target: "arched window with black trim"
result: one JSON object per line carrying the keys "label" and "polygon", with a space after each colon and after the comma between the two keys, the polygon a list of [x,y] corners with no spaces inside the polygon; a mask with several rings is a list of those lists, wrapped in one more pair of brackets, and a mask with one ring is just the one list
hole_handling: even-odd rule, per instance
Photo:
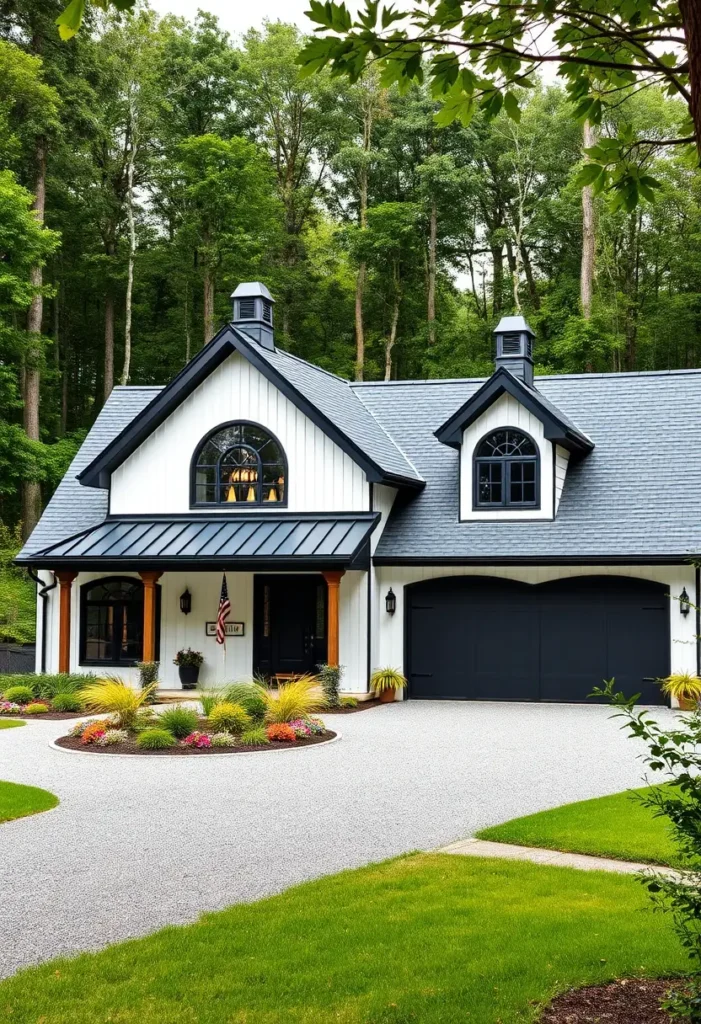
{"label": "arched window with black trim", "polygon": [[513,429],[500,429],[485,436],[476,446],[474,462],[474,508],[536,508],[540,505],[539,482],[539,457],[537,445],[531,437],[521,431]]}
{"label": "arched window with black trim", "polygon": [[241,421],[220,426],[206,436],[197,449],[193,459],[190,502],[194,505],[285,505],[287,501],[287,468],[284,452],[279,442],[269,431],[257,424]]}
{"label": "arched window with black trim", "polygon": [[[144,597],[142,580],[136,578],[115,576],[100,579],[84,584],[81,589],[80,663],[86,665],[121,667],[134,665],[143,659],[143,631]],[[156,641],[156,655],[158,659],[160,607],[160,586],[156,587],[156,612],[157,618]]]}

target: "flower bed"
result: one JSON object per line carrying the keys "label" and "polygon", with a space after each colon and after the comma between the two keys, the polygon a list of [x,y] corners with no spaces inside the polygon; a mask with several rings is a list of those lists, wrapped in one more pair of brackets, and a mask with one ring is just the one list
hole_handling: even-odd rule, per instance
{"label": "flower bed", "polygon": [[50,700],[40,700],[36,699],[24,704],[19,704],[15,702],[0,700],[0,718],[36,718],[44,720],[55,720],[74,719],[81,714],[81,710],[67,711],[56,710]]}
{"label": "flower bed", "polygon": [[1,681],[3,689],[0,693],[0,717],[53,719],[55,720],[75,718],[83,713],[83,702],[80,692],[81,688],[92,680],[93,676],[43,675],[19,675],[4,677]]}
{"label": "flower bed", "polygon": [[243,732],[234,733],[218,728],[216,732],[207,718],[198,715],[196,729],[179,739],[167,729],[160,726],[159,715],[155,715],[146,722],[138,723],[135,728],[122,729],[114,719],[106,718],[77,723],[68,735],[59,738],[56,743],[59,747],[86,752],[159,756],[196,756],[281,749],[291,749],[327,742],[335,737],[336,733],[327,729],[319,718],[298,719],[290,723],[273,723],[266,726],[261,725]]}

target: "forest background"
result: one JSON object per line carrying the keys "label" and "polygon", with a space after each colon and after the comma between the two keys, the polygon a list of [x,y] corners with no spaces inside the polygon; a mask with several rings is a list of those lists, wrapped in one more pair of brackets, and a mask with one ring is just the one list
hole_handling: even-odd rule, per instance
{"label": "forest background", "polygon": [[[377,379],[483,376],[492,370],[494,328],[501,315],[521,311],[536,332],[537,373],[672,369],[701,366],[701,175],[694,152],[664,145],[689,116],[683,104],[654,87],[623,88],[596,129],[581,121],[561,86],[542,83],[521,98],[521,120],[478,113],[468,125],[439,126],[428,87],[385,88],[371,68],[356,85],[327,71],[304,78],[297,60],[304,39],[297,27],[275,22],[232,40],[213,16],[200,12],[194,21],[158,15],[141,1],[131,15],[89,9],[81,33],[62,43],[54,25],[62,0],[3,0],[0,4],[0,640],[27,642],[33,638],[33,590],[10,564],[114,386],[121,384],[165,384],[230,317],[230,293],[240,280],[264,280],[276,299],[276,343],[346,378]],[[582,185],[583,148],[622,132],[647,142],[634,150],[642,173],[660,184],[631,211]]]}

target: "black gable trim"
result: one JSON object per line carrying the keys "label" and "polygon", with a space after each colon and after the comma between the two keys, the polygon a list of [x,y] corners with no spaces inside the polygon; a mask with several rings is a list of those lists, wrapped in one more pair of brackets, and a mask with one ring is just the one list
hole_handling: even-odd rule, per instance
{"label": "black gable trim", "polygon": [[545,437],[572,452],[585,453],[593,449],[594,445],[589,439],[556,416],[550,407],[545,405],[536,391],[525,385],[504,368],[500,367],[434,434],[440,442],[458,450],[462,443],[462,432],[504,393],[508,393],[543,423]]}
{"label": "black gable trim", "polygon": [[111,473],[142,444],[195,389],[232,353],[239,352],[287,398],[364,470],[369,481],[416,488],[424,487],[423,482],[387,473],[326,417],[256,350],[256,343],[246,338],[244,334],[229,324],[224,327],[152,401],[89,465],[78,474],[78,480],[86,487],[109,488]]}

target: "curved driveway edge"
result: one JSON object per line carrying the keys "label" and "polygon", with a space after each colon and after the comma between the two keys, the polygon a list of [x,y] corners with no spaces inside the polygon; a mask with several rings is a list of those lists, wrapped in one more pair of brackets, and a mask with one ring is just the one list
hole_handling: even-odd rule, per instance
{"label": "curved driveway edge", "polygon": [[[253,757],[260,754],[270,755],[276,753],[281,753],[285,754],[295,752],[299,753],[319,747],[327,746],[343,738],[339,730],[335,730],[335,736],[317,743],[300,746],[296,746],[291,742],[288,748],[282,747],[252,751],[241,750],[237,751],[229,751],[223,750],[214,755],[203,755],[209,759],[213,757]],[[87,755],[92,757],[104,754],[112,759],[119,758],[150,758],[154,760],[168,761],[168,755],[162,755],[155,757],[149,753],[131,753],[127,754],[109,753],[100,749],[86,750],[73,749],[59,745],[56,739],[51,739],[48,744],[52,749],[65,753],[83,756]],[[194,760],[198,755],[190,756],[190,760]],[[182,759],[182,755],[170,755]]]}

